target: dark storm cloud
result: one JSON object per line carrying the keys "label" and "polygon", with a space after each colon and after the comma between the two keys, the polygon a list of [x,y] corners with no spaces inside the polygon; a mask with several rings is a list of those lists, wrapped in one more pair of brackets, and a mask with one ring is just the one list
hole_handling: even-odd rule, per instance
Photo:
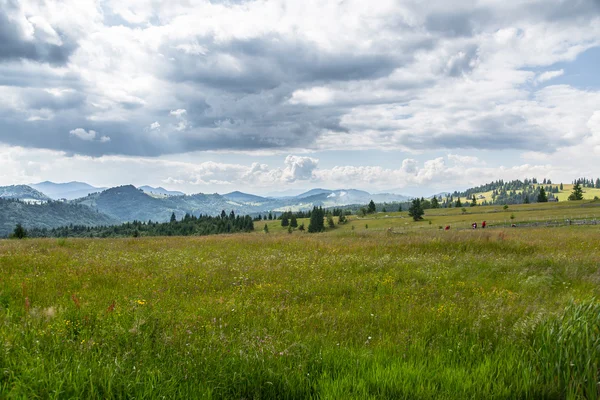
{"label": "dark storm cloud", "polygon": [[22,59],[26,59],[41,62],[46,62],[56,65],[61,65],[66,63],[71,55],[77,47],[76,43],[68,37],[57,31],[58,35],[62,41],[62,45],[58,45],[37,40],[29,40],[23,37],[19,27],[9,18],[8,12],[19,8],[17,0],[6,0],[0,9],[0,62],[9,60]]}
{"label": "dark storm cloud", "polygon": [[385,52],[370,54],[356,54],[347,51],[329,52],[318,49],[316,45],[304,42],[287,40],[283,37],[271,35],[266,37],[244,40],[233,40],[227,43],[217,44],[209,40],[204,43],[200,37],[199,42],[207,48],[206,54],[189,54],[170,48],[163,49],[173,60],[166,64],[165,74],[170,80],[197,83],[230,92],[242,92],[251,93],[274,89],[284,83],[312,83],[369,79],[374,79],[388,75],[396,68],[401,66],[410,59],[411,55],[403,56]]}

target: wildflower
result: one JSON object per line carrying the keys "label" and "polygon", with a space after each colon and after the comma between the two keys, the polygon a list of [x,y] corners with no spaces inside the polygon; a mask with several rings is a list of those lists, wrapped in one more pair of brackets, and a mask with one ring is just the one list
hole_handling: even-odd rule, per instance
{"label": "wildflower", "polygon": [[137,300],[137,302],[136,300],[137,304],[141,305],[145,305],[146,303],[146,301],[144,300]]}

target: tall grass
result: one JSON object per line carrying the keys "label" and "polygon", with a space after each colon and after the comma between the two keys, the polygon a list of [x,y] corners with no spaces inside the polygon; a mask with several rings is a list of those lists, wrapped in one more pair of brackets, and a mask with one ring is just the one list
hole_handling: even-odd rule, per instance
{"label": "tall grass", "polygon": [[429,399],[595,398],[598,394],[600,303],[596,300],[600,290],[600,231],[589,228],[554,228],[550,237],[544,229],[388,235],[382,232],[306,235],[244,235],[223,237],[101,240],[44,240],[0,241],[0,398],[289,398],[384,398]]}

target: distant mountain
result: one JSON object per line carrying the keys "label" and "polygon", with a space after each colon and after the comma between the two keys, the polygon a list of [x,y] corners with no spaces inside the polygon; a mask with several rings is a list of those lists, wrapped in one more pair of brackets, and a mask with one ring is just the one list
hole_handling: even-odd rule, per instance
{"label": "distant mountain", "polygon": [[177,191],[170,191],[165,189],[161,187],[156,188],[149,186],[142,186],[137,189],[142,189],[145,193],[158,195],[169,196],[183,196],[186,194],[185,193]]}
{"label": "distant mountain", "polygon": [[[371,194],[365,191],[353,189],[330,190],[318,188],[301,194],[291,199],[286,199],[286,201],[292,209],[296,209],[311,208],[312,206],[333,207],[339,207],[348,205],[367,204],[372,200],[377,203],[384,203],[403,202],[407,201],[409,197],[401,195],[385,193],[381,194]],[[295,207],[293,203],[297,204]]]}
{"label": "distant mountain", "polygon": [[54,201],[42,204],[29,204],[21,201],[0,199],[0,237],[5,237],[14,230],[15,224],[20,223],[26,228],[52,228],[64,226],[72,224],[77,225],[93,226],[102,225],[112,225],[118,223],[119,221],[104,214],[99,213],[89,208],[84,206]]}
{"label": "distant mountain", "polygon": [[146,221],[150,220],[159,222],[168,221],[174,212],[178,220],[186,214],[199,215],[219,215],[223,209],[228,213],[233,210],[235,214],[257,214],[270,211],[303,210],[309,210],[315,206],[330,207],[339,207],[349,205],[366,204],[372,199],[376,202],[393,202],[406,201],[407,197],[389,194],[372,195],[367,192],[352,189],[344,190],[335,190],[317,189],[304,193],[297,197],[275,198],[262,197],[237,191],[223,195],[215,194],[201,194],[173,196],[150,194],[131,185],[127,185],[108,189],[73,201],[73,203],[85,205],[124,222],[136,220],[141,221]]}
{"label": "distant mountain", "polygon": [[300,194],[296,196],[292,196],[298,199],[301,199],[318,195],[324,194],[328,194],[332,193],[332,191],[326,189],[316,188]]}
{"label": "distant mountain", "polygon": [[236,214],[250,214],[254,209],[231,201],[218,194],[201,194],[178,196],[155,197],[131,185],[127,185],[108,189],[100,193],[93,194],[72,202],[88,206],[123,222],[136,220],[145,221],[151,220],[161,222],[168,221],[174,212],[177,218],[181,218],[187,213],[191,214],[218,215],[223,210],[234,210]]}
{"label": "distant mountain", "polygon": [[82,182],[55,183],[48,181],[30,185],[32,187],[45,194],[49,197],[56,200],[61,199],[71,200],[87,196],[89,194],[102,191],[107,188],[95,187],[86,183]]}
{"label": "distant mountain", "polygon": [[247,203],[260,203],[260,204],[272,201],[272,199],[245,193],[237,191],[229,193],[222,195],[226,199],[236,202]]}
{"label": "distant mountain", "polygon": [[0,198],[9,199],[15,199],[22,200],[28,202],[45,202],[51,199],[43,193],[29,186],[25,185],[14,185],[8,186],[0,187]]}

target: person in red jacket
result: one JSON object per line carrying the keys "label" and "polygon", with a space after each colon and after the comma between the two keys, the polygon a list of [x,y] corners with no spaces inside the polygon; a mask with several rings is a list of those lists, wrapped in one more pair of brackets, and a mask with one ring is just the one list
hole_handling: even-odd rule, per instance
{"label": "person in red jacket", "polygon": [[486,226],[486,221],[483,221],[482,224],[482,228],[483,230]]}

